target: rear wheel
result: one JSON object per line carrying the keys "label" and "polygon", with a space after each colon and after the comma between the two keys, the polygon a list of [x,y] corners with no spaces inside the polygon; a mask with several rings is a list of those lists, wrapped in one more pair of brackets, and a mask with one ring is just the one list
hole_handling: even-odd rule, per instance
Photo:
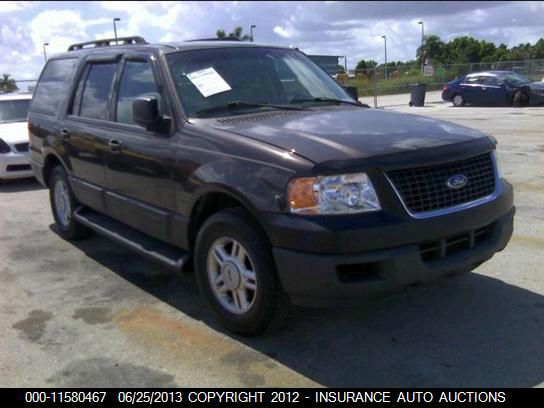
{"label": "rear wheel", "polygon": [[256,227],[246,220],[251,218],[246,211],[240,208],[219,211],[210,217],[201,228],[198,234],[195,250],[195,262],[196,278],[201,294],[211,307],[218,320],[229,330],[244,335],[254,335],[277,326],[285,320],[289,310],[289,301],[282,289],[276,273],[274,261],[268,244]]}
{"label": "rear wheel", "polygon": [[58,233],[63,239],[76,240],[85,238],[90,235],[91,230],[76,221],[73,217],[74,211],[79,205],[69,185],[67,173],[61,166],[57,166],[52,171],[49,178],[50,194],[50,202]]}
{"label": "rear wheel", "polygon": [[460,94],[455,94],[452,99],[452,102],[455,107],[460,107],[465,105],[465,101],[463,96]]}

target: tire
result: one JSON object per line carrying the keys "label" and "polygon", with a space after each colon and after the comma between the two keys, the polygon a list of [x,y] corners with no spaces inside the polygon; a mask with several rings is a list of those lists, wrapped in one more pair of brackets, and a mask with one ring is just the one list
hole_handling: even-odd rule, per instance
{"label": "tire", "polygon": [[526,93],[521,90],[519,90],[515,92],[513,97],[512,104],[515,107],[522,107],[527,105],[528,103],[528,97]]}
{"label": "tire", "polygon": [[461,107],[465,105],[465,101],[463,96],[460,94],[454,94],[452,98],[452,102],[455,107]]}
{"label": "tire", "polygon": [[250,336],[279,327],[286,320],[290,310],[289,300],[282,288],[276,272],[275,265],[269,245],[257,228],[250,222],[251,218],[250,214],[242,208],[234,208],[218,212],[208,218],[198,232],[194,253],[196,280],[201,294],[210,307],[221,324],[231,331],[243,335]]}
{"label": "tire", "polygon": [[69,240],[78,240],[86,238],[91,235],[91,230],[85,226],[79,223],[73,218],[73,214],[79,205],[74,195],[69,183],[67,174],[63,167],[57,166],[52,171],[49,178],[50,194],[50,203],[58,234],[63,238]]}

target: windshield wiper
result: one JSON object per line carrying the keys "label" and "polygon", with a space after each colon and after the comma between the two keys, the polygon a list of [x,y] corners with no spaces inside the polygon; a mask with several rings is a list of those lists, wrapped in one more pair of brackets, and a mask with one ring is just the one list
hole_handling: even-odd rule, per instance
{"label": "windshield wiper", "polygon": [[361,107],[368,107],[368,105],[362,104],[358,102],[352,101],[348,101],[340,99],[331,98],[325,97],[314,97],[316,98],[294,99],[289,102],[292,103],[313,102],[334,102],[338,104],[347,104],[356,106]]}
{"label": "windshield wiper", "polygon": [[205,114],[223,111],[227,111],[241,108],[250,107],[263,107],[281,110],[295,110],[300,111],[306,109],[300,106],[285,105],[262,103],[257,103],[242,101],[231,101],[226,104],[222,105],[215,106],[203,109],[195,112],[198,116]]}

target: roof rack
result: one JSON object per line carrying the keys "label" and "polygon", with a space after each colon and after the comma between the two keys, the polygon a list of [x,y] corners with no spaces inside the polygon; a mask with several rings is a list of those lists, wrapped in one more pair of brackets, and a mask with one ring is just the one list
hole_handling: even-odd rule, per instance
{"label": "roof rack", "polygon": [[195,39],[187,40],[184,42],[189,42],[208,41],[242,41],[239,39],[231,37],[227,37],[223,38],[216,37],[214,38],[209,38]]}
{"label": "roof rack", "polygon": [[86,42],[73,44],[68,47],[68,51],[80,50],[86,48],[94,48],[106,46],[117,45],[145,44],[148,44],[143,37],[139,36],[131,36],[129,37],[124,37],[104,39],[97,40]]}

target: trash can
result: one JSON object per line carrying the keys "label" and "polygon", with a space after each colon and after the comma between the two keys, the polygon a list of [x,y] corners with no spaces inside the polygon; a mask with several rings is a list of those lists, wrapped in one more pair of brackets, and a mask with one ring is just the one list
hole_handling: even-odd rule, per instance
{"label": "trash can", "polygon": [[411,84],[411,92],[409,106],[424,106],[425,95],[426,91],[426,84]]}

